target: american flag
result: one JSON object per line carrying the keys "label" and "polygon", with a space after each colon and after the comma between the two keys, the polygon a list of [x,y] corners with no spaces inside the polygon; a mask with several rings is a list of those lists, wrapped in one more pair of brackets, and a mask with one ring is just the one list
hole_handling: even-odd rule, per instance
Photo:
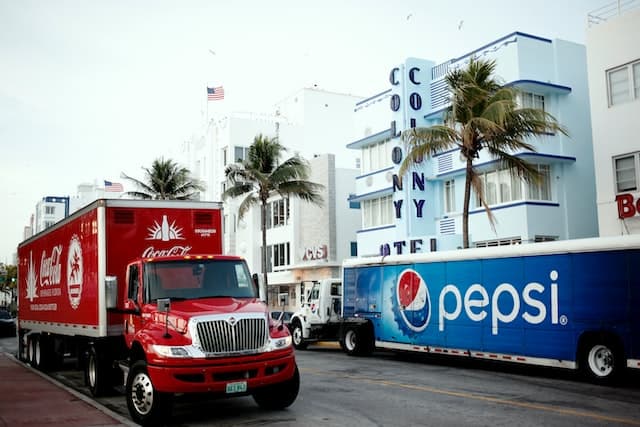
{"label": "american flag", "polygon": [[207,98],[209,101],[214,100],[220,100],[224,99],[224,90],[223,86],[218,86],[220,87],[213,87],[215,88],[207,87]]}
{"label": "american flag", "polygon": [[105,180],[104,183],[106,193],[107,192],[122,192],[124,191],[123,186],[121,183],[117,183]]}

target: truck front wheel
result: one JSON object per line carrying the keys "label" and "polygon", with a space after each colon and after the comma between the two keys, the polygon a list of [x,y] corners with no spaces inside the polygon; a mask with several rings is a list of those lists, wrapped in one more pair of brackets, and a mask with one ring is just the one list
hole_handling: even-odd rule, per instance
{"label": "truck front wheel", "polygon": [[300,320],[296,319],[292,324],[291,334],[293,343],[295,348],[299,350],[303,350],[307,348],[308,344],[304,339],[304,335],[302,325]]}
{"label": "truck front wheel", "polygon": [[300,379],[298,368],[296,364],[294,375],[291,379],[285,382],[258,389],[252,395],[255,401],[261,408],[269,410],[281,410],[291,405],[296,399],[299,391]]}
{"label": "truck front wheel", "polygon": [[171,395],[166,393],[159,393],[154,387],[147,370],[147,365],[145,361],[139,360],[134,363],[131,367],[127,378],[126,391],[126,399],[129,412],[133,420],[142,425],[159,425],[164,418],[170,414],[171,404]]}

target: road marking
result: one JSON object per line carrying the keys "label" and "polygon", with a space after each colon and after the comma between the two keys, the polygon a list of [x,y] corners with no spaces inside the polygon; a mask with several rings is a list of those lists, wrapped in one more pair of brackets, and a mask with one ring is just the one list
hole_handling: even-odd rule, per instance
{"label": "road marking", "polygon": [[600,421],[613,422],[630,425],[640,426],[640,420],[603,415],[591,412],[565,408],[549,405],[532,403],[518,402],[512,400],[481,395],[470,393],[453,391],[426,386],[408,384],[357,376],[346,374],[338,374],[314,369],[302,368],[301,372],[319,375],[332,376],[381,385],[420,391],[449,396],[494,403],[515,407],[538,410],[577,417],[594,419]]}

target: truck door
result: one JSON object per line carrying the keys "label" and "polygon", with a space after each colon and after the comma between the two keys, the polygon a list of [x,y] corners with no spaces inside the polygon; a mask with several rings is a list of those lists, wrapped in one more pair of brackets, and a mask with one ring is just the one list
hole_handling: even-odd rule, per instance
{"label": "truck door", "polygon": [[329,285],[330,289],[329,308],[328,306],[329,318],[329,322],[336,322],[340,319],[341,315],[342,287],[342,282],[331,282]]}
{"label": "truck door", "polygon": [[136,332],[138,330],[142,327],[142,318],[140,314],[140,310],[142,305],[142,285],[141,269],[139,264],[135,263],[128,266],[126,275],[127,291],[125,305],[125,309],[127,312],[124,317],[124,327],[125,339],[127,346],[131,345]]}
{"label": "truck door", "polygon": [[320,282],[314,281],[310,289],[309,288],[306,304],[308,308],[309,312],[309,323],[317,323],[321,322],[320,292]]}

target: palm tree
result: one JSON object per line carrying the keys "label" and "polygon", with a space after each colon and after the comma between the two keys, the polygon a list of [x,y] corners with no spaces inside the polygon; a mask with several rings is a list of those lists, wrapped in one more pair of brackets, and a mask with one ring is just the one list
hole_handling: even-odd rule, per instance
{"label": "palm tree", "polygon": [[238,216],[240,220],[254,205],[260,204],[262,240],[262,269],[265,286],[267,285],[267,246],[266,242],[267,206],[269,198],[277,194],[283,197],[296,197],[304,201],[322,205],[322,199],[319,192],[324,186],[308,181],[309,167],[307,161],[296,155],[279,164],[280,157],[287,150],[279,142],[277,137],[271,138],[259,134],[254,139],[253,143],[249,148],[248,157],[244,162],[229,164],[225,170],[225,174],[231,186],[223,193],[223,198],[245,196],[238,208]]}
{"label": "palm tree", "polygon": [[125,194],[137,198],[163,200],[169,199],[182,200],[190,200],[195,199],[199,196],[199,192],[204,190],[203,184],[199,181],[191,177],[191,173],[188,168],[181,167],[170,159],[159,158],[154,160],[150,168],[143,168],[145,175],[144,181],[139,180],[122,173],[122,177],[132,182],[138,187],[138,191],[130,191]]}
{"label": "palm tree", "polygon": [[559,124],[553,116],[541,109],[519,107],[517,103],[518,92],[515,88],[502,86],[493,75],[496,65],[495,61],[471,59],[467,67],[450,72],[445,78],[450,90],[451,104],[445,112],[443,124],[422,128],[415,128],[403,134],[404,140],[408,143],[409,151],[399,170],[400,177],[417,162],[423,159],[456,147],[460,149],[460,156],[466,163],[462,226],[463,248],[469,248],[469,234],[468,225],[471,188],[475,191],[488,216],[491,225],[495,230],[495,221],[484,196],[481,179],[474,167],[474,160],[478,158],[481,150],[486,149],[492,158],[496,159],[513,174],[527,181],[539,182],[540,175],[535,166],[518,157],[518,153],[522,151],[536,152],[535,148],[528,138],[535,136],[542,136],[557,132],[567,135],[567,131]]}

